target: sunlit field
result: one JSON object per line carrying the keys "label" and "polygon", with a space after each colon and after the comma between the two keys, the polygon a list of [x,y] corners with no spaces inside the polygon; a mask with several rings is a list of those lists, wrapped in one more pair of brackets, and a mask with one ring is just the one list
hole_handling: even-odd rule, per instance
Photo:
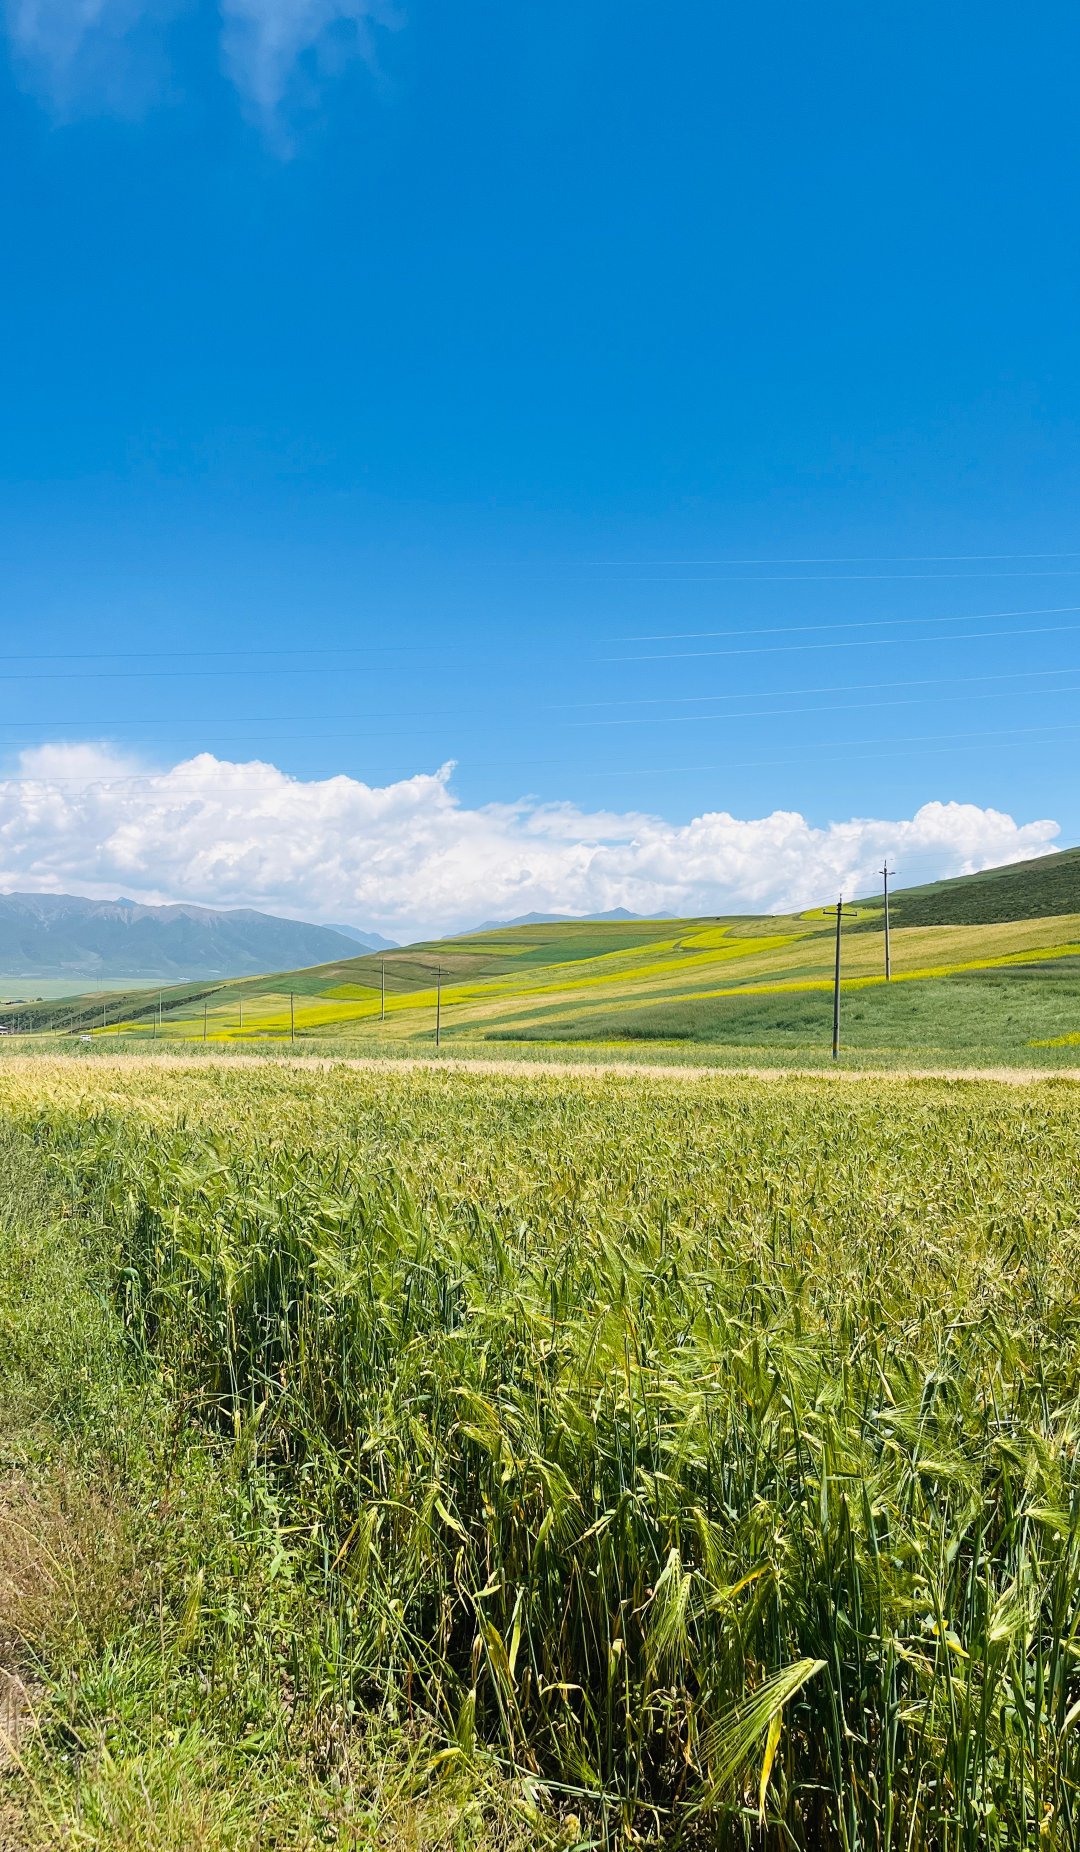
{"label": "sunlit field", "polygon": [[[836,916],[820,910],[791,919],[590,923],[505,929],[278,975],[91,995],[0,1013],[0,1025],[23,1034],[153,1045],[185,1044],[260,1050],[277,1045],[348,1054],[442,1050],[496,1057],[539,1048],[693,1050],[698,1060],[764,1065],[801,1060],[811,1066],[831,1053]],[[998,1065],[1061,1066],[1080,1029],[1080,914],[893,927],[890,982],[885,980],[883,917],[879,908],[862,907],[845,919],[842,944],[841,1047],[858,1064],[907,1068]]]}
{"label": "sunlit field", "polygon": [[[246,1845],[507,1844],[941,1848],[1074,1846],[1080,1763],[1080,1381],[1075,1285],[1080,1267],[1080,1094],[1073,1085],[535,1075],[106,1063],[0,1062],[11,1193],[3,1218],[0,1383],[22,1527],[60,1567],[27,1583],[0,1557],[0,1630],[19,1637],[41,1696],[21,1801],[40,1843]],[[106,1548],[94,1554],[74,1519],[92,1494]],[[172,1839],[151,1836],[167,1808]]]}

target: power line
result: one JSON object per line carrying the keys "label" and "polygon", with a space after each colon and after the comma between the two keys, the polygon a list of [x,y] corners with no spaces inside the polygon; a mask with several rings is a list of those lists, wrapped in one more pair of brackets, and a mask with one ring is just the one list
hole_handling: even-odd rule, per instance
{"label": "power line", "polygon": [[635,578],[631,583],[697,584],[837,583],[898,582],[916,583],[933,580],[1038,578],[1080,576],[1079,567],[1019,572],[978,571],[958,572],[816,574],[730,574],[722,578],[702,578],[647,576]]}
{"label": "power line", "polygon": [[[613,655],[586,660],[597,665],[648,663],[667,661],[700,661],[752,656],[771,656],[864,648],[885,648],[901,644],[909,648],[952,643],[1069,634],[1080,630],[1080,623],[1029,628],[930,635],[921,637],[894,636],[866,638],[846,638],[841,641],[774,645],[751,645],[732,649],[685,652],[653,652],[635,655]],[[149,674],[126,672],[92,672],[86,675],[63,671],[56,674],[12,675],[0,672],[0,681],[146,679]],[[181,671],[184,677],[210,678],[246,674],[240,670]],[[298,675],[324,673],[321,669],[296,667],[272,671]],[[337,673],[365,673],[361,668],[341,666]],[[833,625],[807,627],[831,629]]]}
{"label": "power line", "polygon": [[[653,726],[687,725],[786,717],[814,717],[819,714],[865,711],[923,705],[930,697],[878,701],[861,701],[804,707],[761,708],[738,711],[657,715],[653,714],[579,720],[566,719],[551,724],[576,731]],[[201,732],[198,737],[203,748],[215,745],[250,745],[259,749],[280,744],[373,742],[367,732],[331,733],[321,730],[315,734],[259,734],[250,741],[246,735]],[[966,701],[1015,699],[1017,692],[1045,698],[1080,692],[1080,684],[1016,691],[1014,674],[986,677],[944,678],[895,683],[867,684],[867,688],[897,686],[928,688],[993,680],[1008,682],[1009,686],[966,695]],[[413,730],[403,730],[379,739],[423,739],[439,736]],[[117,743],[110,735],[71,742],[47,742],[51,744],[73,743],[108,747]],[[457,737],[490,736],[490,725],[482,728],[457,728]],[[688,697],[695,700],[769,699],[767,692],[759,696]],[[1079,674],[1080,667],[1051,671],[1028,671],[1027,674]],[[148,776],[169,777],[169,769]],[[858,684],[850,692],[861,692]]]}
{"label": "power line", "polygon": [[1030,670],[1022,669],[967,676],[924,677],[872,682],[831,684],[737,692],[687,696],[672,695],[623,697],[601,701],[554,704],[542,711],[575,711],[580,709],[654,705],[680,705],[705,701],[726,701],[744,699],[770,699],[782,696],[806,696],[815,694],[872,691],[891,688],[965,686],[989,680],[1006,680],[1011,683],[1020,678],[1076,673],[1076,664],[1047,669]]}
{"label": "power line", "polygon": [[[46,663],[66,661],[108,661],[140,659],[148,661],[277,656],[325,657],[347,655],[430,654],[426,643],[417,642],[392,646],[352,645],[211,651],[44,653],[0,656],[0,661],[37,661]],[[766,635],[847,628],[888,627],[926,623],[990,621],[1002,618],[1080,612],[1080,604],[1061,607],[1039,607],[967,614],[939,613],[760,628],[682,633],[661,633],[611,638],[611,642],[690,639],[696,637]],[[1,681],[151,679],[160,673],[155,670],[46,670],[12,673],[0,671]],[[207,669],[185,668],[174,671],[172,679],[231,678],[251,673],[247,668],[216,667]],[[279,675],[323,674],[322,665],[308,667],[294,662],[273,664],[259,673]],[[338,672],[365,673],[365,664],[340,664]],[[599,657],[586,659],[597,664],[615,660],[655,660],[649,656],[640,658]],[[486,665],[493,659],[490,651],[481,658]],[[455,654],[454,662],[462,663],[462,656]]]}
{"label": "power line", "polygon": [[934,634],[926,637],[876,637],[868,639],[851,639],[830,643],[790,644],[707,651],[654,653],[631,656],[610,656],[600,660],[609,663],[628,663],[699,660],[754,655],[771,655],[873,647],[880,648],[901,644],[909,648],[946,643],[1076,632],[1080,625],[1068,624],[1059,626],[1044,626],[1015,630],[963,633],[947,635]]}
{"label": "power line", "polygon": [[364,643],[351,645],[301,646],[286,645],[257,647],[240,646],[228,649],[112,650],[88,652],[62,651],[46,652],[0,653],[0,661],[59,661],[154,660],[200,658],[333,655],[356,653],[384,654],[398,653],[415,645],[376,645]]}
{"label": "power line", "polygon": [[584,562],[591,565],[626,567],[648,566],[655,567],[703,566],[714,567],[739,566],[916,563],[933,564],[995,562],[1080,558],[1080,550],[1064,550],[1050,552],[933,554],[834,556],[753,557],[641,560],[601,560]]}
{"label": "power line", "polygon": [[[302,780],[270,766],[271,779],[249,784],[218,775],[178,777],[169,770],[147,774],[130,774],[79,781],[68,775],[0,779],[0,792],[24,788],[41,791],[74,785],[74,797],[117,788],[156,784],[166,789],[146,794],[156,799],[175,787],[195,786],[237,794],[278,794],[283,790],[303,791],[308,785],[341,779],[348,783],[367,785],[372,773],[362,779],[336,768],[309,771]],[[804,765],[806,751],[817,751],[817,745],[811,741],[796,756],[701,765],[633,766],[599,770],[562,760],[467,761],[469,770],[567,769],[581,776],[604,779],[709,773],[716,774],[796,763]],[[894,736],[889,745],[908,745],[936,750],[967,741],[1050,735],[1080,731],[1080,722],[950,733]],[[877,744],[874,737],[842,742],[828,741],[821,744],[849,749]],[[394,781],[418,777],[414,766],[403,771],[379,775]]]}
{"label": "power line", "polygon": [[[914,698],[869,702],[842,703],[810,708],[777,708],[728,713],[686,715],[646,716],[564,723],[578,729],[597,727],[624,727],[654,725],[679,725],[783,717],[814,717],[819,714],[870,711],[880,709],[923,705],[923,700]],[[967,701],[1015,698],[1015,689],[1003,688],[976,695],[968,694]],[[1043,698],[1080,691],[1080,684],[1066,687],[1025,691]]]}
{"label": "power line", "polygon": [[807,624],[755,627],[749,632],[744,628],[673,633],[646,633],[611,638],[612,642],[699,640],[718,638],[805,633],[843,629],[884,628],[906,625],[985,621],[1016,617],[1071,614],[1080,611],[1080,604],[1061,607],[1041,607],[969,614],[944,613],[868,618],[857,620],[828,620]]}
{"label": "power line", "polygon": [[[952,675],[750,690],[727,691],[707,694],[618,697],[602,700],[535,704],[530,711],[542,714],[566,713],[600,709],[769,699],[900,688],[965,687],[988,681],[1007,681],[1011,684],[1023,678],[1041,679],[1078,673],[1076,664],[1037,669],[1011,669],[1006,672],[985,672],[971,676]],[[490,705],[469,709],[451,707],[438,709],[365,711],[358,714],[319,714],[304,716],[262,715],[230,715],[233,725],[265,726],[289,717],[295,724],[320,727],[336,721],[369,722],[406,718],[431,719],[470,716],[486,717],[490,731]],[[96,716],[50,716],[18,721],[0,720],[0,728],[34,730],[48,727],[135,726],[174,731],[186,726],[203,728],[217,723],[215,716],[144,717],[129,714],[112,718]],[[307,739],[307,734],[260,735],[260,738],[278,741]],[[365,736],[353,734],[331,735],[320,731],[319,738],[351,739]],[[200,738],[239,739],[240,735],[200,734]],[[114,743],[112,736],[80,743]]]}
{"label": "power line", "polygon": [[[0,670],[0,682],[22,681],[151,679],[159,677],[160,671],[148,668],[144,670],[86,671],[48,671],[11,673]],[[252,669],[244,668],[183,669],[175,670],[170,679],[196,679],[250,677]],[[260,674],[291,675],[321,675],[327,672],[323,666],[284,664],[260,670]],[[354,674],[374,673],[377,665],[355,664],[339,664],[334,672]],[[401,646],[401,654],[406,648],[418,650],[420,646]],[[71,660],[58,657],[47,660]]]}

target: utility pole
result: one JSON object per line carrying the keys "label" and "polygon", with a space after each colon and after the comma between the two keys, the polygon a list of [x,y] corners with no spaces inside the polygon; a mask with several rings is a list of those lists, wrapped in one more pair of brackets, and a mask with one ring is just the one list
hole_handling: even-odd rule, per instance
{"label": "utility pole", "polygon": [[836,914],[835,961],[833,1014],[832,1058],[837,1061],[839,1054],[840,1030],[840,988],[841,966],[841,929],[843,901],[841,897],[837,904]]}
{"label": "utility pole", "polygon": [[157,1009],[154,1024],[154,1039],[158,1038],[161,1028],[162,1002],[162,992],[159,990],[157,998]]}
{"label": "utility pole", "polygon": [[835,959],[834,978],[832,1056],[834,1060],[838,1060],[840,1044],[840,994],[841,972],[841,933],[842,919],[844,915],[842,896],[836,906]]}
{"label": "utility pole", "polygon": [[385,960],[383,957],[380,961],[381,995],[380,1010],[380,1022],[385,1021]]}
{"label": "utility pole", "polygon": [[890,877],[897,871],[888,869],[887,860],[881,871],[884,887],[884,929],[885,977],[886,981],[890,981],[891,973],[890,926],[888,882]]}
{"label": "utility pole", "polygon": [[103,1000],[102,1009],[102,1027],[103,1035],[106,1031],[107,1025],[106,1004]]}
{"label": "utility pole", "polygon": [[436,974],[437,982],[437,998],[435,1043],[437,1049],[440,1045],[441,1031],[441,983],[442,975],[441,966],[438,966]]}
{"label": "utility pole", "polygon": [[239,1028],[241,1035],[243,1032],[243,999],[241,995],[239,999]]}
{"label": "utility pole", "polygon": [[295,1044],[295,1005],[294,993],[290,992],[290,1036],[291,1044]]}
{"label": "utility pole", "polygon": [[204,1001],[203,1041],[206,1042],[207,1038],[207,1017],[208,1007],[206,1001]]}

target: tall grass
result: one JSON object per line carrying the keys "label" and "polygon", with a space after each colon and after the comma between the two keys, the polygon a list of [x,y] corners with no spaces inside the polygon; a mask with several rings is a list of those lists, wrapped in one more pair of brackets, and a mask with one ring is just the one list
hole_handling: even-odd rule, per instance
{"label": "tall grass", "polygon": [[596,1831],[793,1848],[1074,1846],[1080,1766],[1079,1096],[1065,1085],[1024,1093],[984,1086],[609,1082],[433,1075],[142,1075],[98,1112],[84,1069],[76,1080],[9,1084],[67,1182],[111,1242],[113,1292],[134,1350],[165,1382],[184,1414],[265,1469],[280,1501],[261,1544],[322,1590],[319,1625],[272,1641],[283,1685],[340,1729],[355,1714],[437,1719],[448,1766],[481,1745],[597,1822]]}

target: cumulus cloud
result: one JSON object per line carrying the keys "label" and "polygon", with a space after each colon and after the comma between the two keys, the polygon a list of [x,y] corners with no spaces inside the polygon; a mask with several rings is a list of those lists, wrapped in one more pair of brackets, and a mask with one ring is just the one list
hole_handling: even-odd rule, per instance
{"label": "cumulus cloud", "polygon": [[780,912],[875,890],[883,856],[911,883],[968,872],[1045,852],[1059,831],[1051,819],[1018,824],[1002,811],[954,802],[929,801],[909,819],[856,818],[817,827],[793,810],[745,820],[717,810],[678,824],[645,812],[589,812],[568,803],[519,802],[465,807],[453,793],[451,765],[379,787],[345,776],[309,781],[292,778],[268,762],[225,762],[206,752],[162,771],[96,745],[48,745],[24,751],[15,776],[0,781],[0,889],[196,901],[213,906],[252,906],[301,918],[371,925],[400,940],[464,928],[483,919],[539,911],[585,914],[623,907],[642,914],[711,914],[736,911]]}
{"label": "cumulus cloud", "polygon": [[[126,113],[142,108],[167,84],[166,28],[185,0],[4,0],[8,31],[20,65],[32,88],[44,92],[62,111],[86,102]],[[317,80],[356,58],[375,63],[374,29],[396,24],[390,0],[219,0],[221,52],[224,69],[254,113],[280,142],[282,112],[287,104],[316,93]]]}

